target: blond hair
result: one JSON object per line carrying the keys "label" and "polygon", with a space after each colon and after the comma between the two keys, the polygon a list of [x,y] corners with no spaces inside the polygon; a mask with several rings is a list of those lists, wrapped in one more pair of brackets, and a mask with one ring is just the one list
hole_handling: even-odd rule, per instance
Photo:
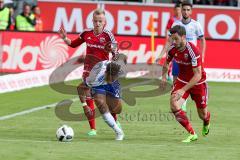
{"label": "blond hair", "polygon": [[99,8],[95,10],[94,9],[93,16],[96,15],[101,15],[101,14],[105,15],[105,11],[103,9]]}

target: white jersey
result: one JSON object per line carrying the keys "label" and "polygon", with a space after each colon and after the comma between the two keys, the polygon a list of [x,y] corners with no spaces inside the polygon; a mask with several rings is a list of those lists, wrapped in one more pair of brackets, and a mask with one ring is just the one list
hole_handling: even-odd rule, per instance
{"label": "white jersey", "polygon": [[[105,79],[105,73],[107,66],[108,63],[111,63],[111,61],[107,60],[99,62],[92,68],[89,75],[86,79],[86,84],[90,87],[94,87],[107,84],[106,80]],[[115,63],[119,64],[121,67],[119,75],[120,76],[124,75],[126,68],[126,67],[123,61],[115,61]]]}
{"label": "white jersey", "polygon": [[105,73],[107,66],[108,62],[109,63],[111,62],[107,60],[99,62],[92,68],[92,70],[90,72],[89,76],[86,78],[86,82],[88,86],[93,87],[102,85],[107,84],[105,80]]}
{"label": "white jersey", "polygon": [[204,33],[200,23],[199,22],[192,19],[191,19],[189,23],[185,24],[181,21],[175,21],[173,24],[171,28],[174,26],[178,25],[183,26],[186,30],[186,37],[187,41],[193,43],[196,47],[197,45],[197,39],[204,36]]}

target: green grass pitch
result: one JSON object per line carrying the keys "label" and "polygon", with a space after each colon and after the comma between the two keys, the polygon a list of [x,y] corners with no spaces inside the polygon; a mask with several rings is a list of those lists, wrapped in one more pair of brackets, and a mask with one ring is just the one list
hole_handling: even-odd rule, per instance
{"label": "green grass pitch", "polygon": [[[54,108],[50,108],[42,110],[0,121],[0,156],[2,160],[41,160],[45,159],[54,160],[61,159],[74,160],[78,159],[91,160],[104,159],[109,160],[113,159],[122,160],[153,160],[166,159],[179,160],[184,159],[225,160],[227,159],[236,160],[240,159],[240,125],[240,97],[240,83],[216,83],[210,82],[209,87],[210,91],[209,108],[212,114],[210,134],[206,138],[201,136],[202,123],[197,115],[194,103],[190,99],[188,102],[188,114],[191,118],[192,124],[199,136],[199,140],[189,144],[184,144],[180,141],[185,138],[187,134],[184,130],[173,118],[169,111],[169,94],[162,95],[157,97],[141,98],[137,98],[136,106],[128,106],[125,102],[123,108],[123,113],[118,116],[126,136],[124,141],[120,142],[115,141],[113,131],[105,124],[101,118],[97,118],[97,123],[98,135],[95,137],[89,137],[85,134],[89,131],[88,121],[74,122],[69,122],[63,121],[55,116]],[[44,86],[5,94],[0,94],[0,116],[4,116],[37,107],[58,102],[62,100],[76,98],[76,95],[68,95],[57,93],[48,86]],[[72,142],[68,143],[62,143],[57,141],[55,137],[56,129],[63,124],[69,124],[74,130],[75,136]],[[83,112],[78,101],[75,101],[70,110],[75,113],[81,113]],[[146,85],[134,88],[134,90],[142,91],[151,89],[152,86]],[[76,81],[70,83],[76,84]]]}

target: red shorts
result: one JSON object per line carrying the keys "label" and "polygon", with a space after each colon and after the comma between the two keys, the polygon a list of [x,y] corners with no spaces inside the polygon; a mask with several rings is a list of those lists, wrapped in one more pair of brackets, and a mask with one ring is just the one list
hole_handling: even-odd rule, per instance
{"label": "red shorts", "polygon": [[[195,101],[197,108],[205,108],[207,106],[208,96],[208,87],[206,82],[199,84],[192,87],[192,88],[185,92],[183,96],[181,97],[186,100],[189,96],[190,95],[193,101]],[[180,89],[186,85],[186,84],[182,82],[177,79],[174,84],[173,87],[171,94],[176,91]]]}

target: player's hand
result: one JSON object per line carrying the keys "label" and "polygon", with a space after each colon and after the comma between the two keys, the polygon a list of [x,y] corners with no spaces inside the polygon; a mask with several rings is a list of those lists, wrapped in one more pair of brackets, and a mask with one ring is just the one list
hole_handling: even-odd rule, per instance
{"label": "player's hand", "polygon": [[159,56],[155,61],[156,64],[160,64],[159,63],[161,59]]}
{"label": "player's hand", "polygon": [[166,77],[163,77],[160,83],[160,88],[163,92],[165,90],[167,85],[167,81]]}
{"label": "player's hand", "polygon": [[119,53],[115,53],[115,54],[112,58],[113,61],[117,61],[119,57]]}
{"label": "player's hand", "polygon": [[173,101],[177,101],[184,95],[185,91],[182,89],[180,89],[176,91],[173,93]]}
{"label": "player's hand", "polygon": [[89,106],[85,106],[83,107],[85,115],[87,115],[87,117],[88,117],[92,116],[94,111],[92,111],[92,110]]}
{"label": "player's hand", "polygon": [[58,31],[59,36],[63,39],[67,37],[67,34],[65,30],[63,30],[65,29],[61,27]]}
{"label": "player's hand", "polygon": [[104,47],[104,50],[109,53],[110,52],[116,53],[118,50],[118,44],[116,43],[111,42],[107,42]]}

